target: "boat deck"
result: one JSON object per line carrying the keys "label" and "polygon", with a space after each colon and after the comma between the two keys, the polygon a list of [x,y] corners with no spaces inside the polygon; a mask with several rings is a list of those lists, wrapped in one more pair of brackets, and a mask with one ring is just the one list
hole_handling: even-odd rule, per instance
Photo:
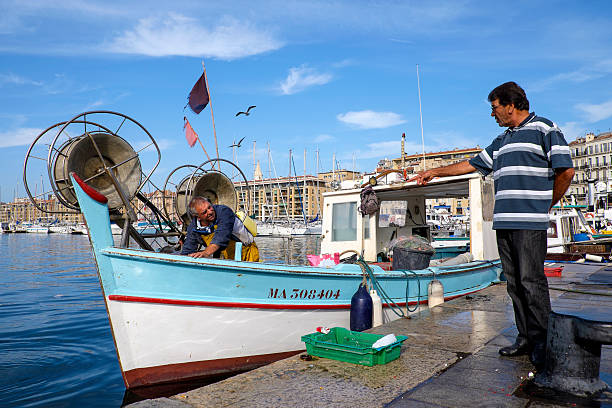
{"label": "boat deck", "polygon": [[[138,402],[129,406],[184,407],[206,407],[211,406],[234,407],[308,406],[317,407],[454,407],[477,406],[520,407],[612,406],[612,393],[606,393],[597,401],[571,400],[566,397],[534,391],[529,378],[533,368],[526,357],[508,358],[499,356],[498,349],[512,343],[516,335],[511,301],[506,293],[506,285],[502,283],[415,314],[409,319],[401,319],[371,330],[375,333],[383,334],[394,333],[410,337],[403,344],[401,358],[384,365],[368,367],[321,358],[305,361],[296,356],[269,365],[204,387],[170,397]],[[612,312],[612,268],[601,264],[578,264],[567,263],[547,266],[564,266],[561,277],[549,277],[550,295],[554,310],[579,312],[583,309],[595,307],[599,310]],[[602,346],[600,378],[612,385],[612,346]]]}

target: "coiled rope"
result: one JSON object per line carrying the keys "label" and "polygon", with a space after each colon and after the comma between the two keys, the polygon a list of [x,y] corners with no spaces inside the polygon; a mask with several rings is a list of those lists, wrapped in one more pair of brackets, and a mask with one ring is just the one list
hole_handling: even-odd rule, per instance
{"label": "coiled rope", "polygon": [[[406,317],[406,315],[401,307],[396,303],[392,299],[381,286],[372,269],[363,258],[360,254],[357,260],[357,262],[362,269],[363,277],[362,285],[368,276],[371,283],[371,287],[375,289],[381,298],[382,302],[387,304],[394,314],[400,317]],[[406,289],[405,293],[406,309],[409,312],[413,312],[417,310],[419,306],[421,297],[420,284],[420,279],[417,273],[413,271],[407,271],[401,270],[397,272],[403,273],[406,279]],[[418,290],[417,301],[413,309],[410,308],[408,300],[409,296],[409,288],[410,278],[409,273],[411,273],[416,277]]]}

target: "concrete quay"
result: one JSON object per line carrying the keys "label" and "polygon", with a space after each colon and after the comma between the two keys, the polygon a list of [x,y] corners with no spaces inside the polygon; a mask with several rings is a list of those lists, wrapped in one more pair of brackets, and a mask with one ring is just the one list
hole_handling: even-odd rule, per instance
{"label": "concrete quay", "polygon": [[[141,401],[128,406],[132,408],[151,407],[371,407],[549,407],[612,406],[612,393],[606,392],[597,400],[574,399],[535,389],[529,380],[534,370],[527,357],[505,358],[498,355],[498,349],[512,343],[516,335],[512,306],[504,284],[498,284],[472,295],[462,297],[412,315],[410,319],[401,319],[373,329],[373,333],[407,335],[400,358],[385,365],[369,367],[316,357],[309,361],[302,360],[298,355],[210,385],[170,397]],[[550,295],[554,311],[579,312],[587,309],[612,312],[612,268],[596,264],[556,264],[564,267],[561,278],[549,278]],[[612,346],[603,346],[602,350],[600,378],[612,385]]]}

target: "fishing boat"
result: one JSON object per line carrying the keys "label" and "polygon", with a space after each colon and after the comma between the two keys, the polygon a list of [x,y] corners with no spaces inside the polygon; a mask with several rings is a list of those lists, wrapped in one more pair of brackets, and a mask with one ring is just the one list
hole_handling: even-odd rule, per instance
{"label": "fishing boat", "polygon": [[[63,126],[49,145],[49,174],[58,174],[51,184],[60,199],[84,215],[126,389],[242,372],[301,352],[305,348],[300,336],[312,332],[317,326],[350,327],[351,298],[365,279],[383,295],[384,322],[398,319],[427,302],[429,285],[435,278],[443,287],[443,298],[450,299],[480,290],[499,280],[501,270],[492,229],[492,190],[490,183],[476,174],[435,179],[424,187],[407,181],[373,187],[381,202],[381,210],[362,218],[357,211],[360,189],[334,191],[324,194],[322,232],[322,253],[352,252],[359,255],[358,263],[339,263],[328,267],[243,261],[239,259],[194,258],[152,249],[145,236],[140,235],[131,224],[137,219],[130,204],[151,174],[143,171],[136,152],[113,129],[125,129],[131,118],[115,113],[124,121],[114,127],[92,117],[97,113],[109,115],[107,111],[86,113],[55,126]],[[470,196],[470,261],[441,263],[414,270],[394,270],[378,257],[388,249],[392,237],[415,235],[431,240],[431,233],[425,219],[425,198]],[[237,210],[238,200],[234,182],[222,166],[223,159],[214,159],[199,166],[185,183],[177,183],[175,212],[187,221],[186,194],[203,195]],[[385,203],[404,202],[404,213],[393,215],[406,220],[389,222]],[[119,243],[112,238],[111,221],[120,221],[124,232]],[[127,245],[130,236],[141,248]],[[67,134],[65,142],[56,141],[63,134]],[[96,132],[87,131],[94,123]],[[74,130],[63,132],[73,124]]]}
{"label": "fishing boat", "polygon": [[611,260],[612,248],[612,236],[607,234],[599,234],[589,222],[589,218],[582,212],[585,206],[564,204],[552,208],[549,218],[549,227],[547,233],[547,243],[548,247],[546,259],[554,261],[570,261],[585,260],[602,262]]}
{"label": "fishing boat", "polygon": [[[247,370],[300,352],[304,347],[299,338],[319,325],[349,327],[350,300],[363,278],[363,269],[357,264],[340,264],[330,268],[245,262],[238,260],[200,259],[135,249],[114,247],[106,199],[72,173],[73,183],[80,207],[86,219],[125,384],[129,388]],[[374,275],[391,300],[401,307],[426,302],[428,283],[435,277],[444,284],[444,298],[453,298],[485,288],[498,279],[500,271],[498,261],[484,260],[495,250],[483,239],[478,243],[472,234],[472,253],[480,260],[459,265],[432,267],[417,271],[386,271],[374,264],[370,267]],[[354,209],[359,191],[330,193],[325,206],[331,210],[323,224],[326,229],[323,250],[353,250],[364,253],[366,259],[376,261],[377,243],[384,243],[391,231],[376,227],[376,217],[358,218]],[[414,205],[432,191],[448,190],[452,184],[459,184],[465,188],[480,181],[480,177],[465,178],[457,183],[433,183],[426,187],[393,186],[380,190],[381,195],[405,198]],[[347,224],[340,222],[352,212],[354,221],[354,239],[336,234]],[[426,231],[426,225],[403,226],[404,234]],[[388,320],[400,317],[392,313],[386,313]],[[487,229],[481,217],[480,231]]]}

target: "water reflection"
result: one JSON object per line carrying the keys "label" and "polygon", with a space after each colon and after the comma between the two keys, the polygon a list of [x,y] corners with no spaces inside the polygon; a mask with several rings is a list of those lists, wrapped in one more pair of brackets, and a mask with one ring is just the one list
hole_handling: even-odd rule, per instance
{"label": "water reflection", "polygon": [[267,237],[256,237],[256,241],[260,254],[260,258],[262,262],[279,263],[286,263],[294,265],[308,265],[306,254],[319,254],[321,246],[321,236],[305,236],[283,237]]}
{"label": "water reflection", "polygon": [[[259,250],[260,260],[267,263],[284,263],[294,265],[308,265],[306,254],[319,254],[321,246],[321,236],[317,235],[308,235],[304,236],[278,237],[267,236],[254,237]],[[154,250],[158,251],[170,243],[161,238],[147,239],[147,241]],[[115,246],[120,246],[120,236],[113,235]],[[140,248],[134,240],[130,240],[129,247],[134,248]],[[173,242],[171,237],[170,242]]]}

